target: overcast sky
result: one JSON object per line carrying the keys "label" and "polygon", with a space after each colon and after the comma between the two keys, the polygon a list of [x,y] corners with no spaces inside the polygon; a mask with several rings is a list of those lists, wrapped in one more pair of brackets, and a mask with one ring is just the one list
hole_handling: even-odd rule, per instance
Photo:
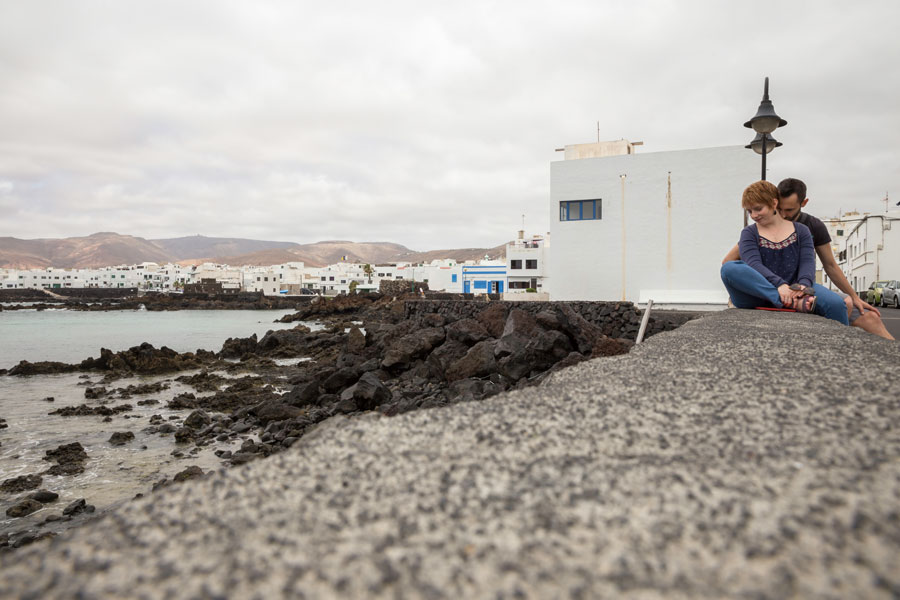
{"label": "overcast sky", "polygon": [[752,132],[741,125],[756,113],[767,74],[775,109],[790,125],[774,134],[785,145],[769,155],[769,180],[798,176],[810,184],[810,212],[824,218],[840,210],[883,211],[885,193],[900,202],[900,3],[895,0],[846,2],[688,1],[332,1],[81,1],[0,0],[0,234],[22,238],[69,237],[107,230],[154,239],[196,234],[309,243],[329,239],[398,242],[416,250],[496,245],[514,237],[523,217],[529,234],[548,231],[549,163],[562,158],[553,148],[597,140],[624,139],[645,141],[641,153],[750,143]]}

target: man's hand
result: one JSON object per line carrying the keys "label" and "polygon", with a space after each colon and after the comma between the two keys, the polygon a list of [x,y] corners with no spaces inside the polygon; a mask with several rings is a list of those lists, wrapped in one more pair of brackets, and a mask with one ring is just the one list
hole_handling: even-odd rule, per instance
{"label": "man's hand", "polygon": [[881,314],[879,310],[861,299],[858,295],[852,295],[851,299],[855,307],[859,310],[860,314],[865,314],[865,310],[871,311],[881,317]]}

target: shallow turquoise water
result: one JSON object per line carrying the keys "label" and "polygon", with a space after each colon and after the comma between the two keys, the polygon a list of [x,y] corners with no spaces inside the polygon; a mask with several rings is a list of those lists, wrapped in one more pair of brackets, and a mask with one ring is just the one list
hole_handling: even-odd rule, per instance
{"label": "shallow turquoise water", "polygon": [[147,342],[157,347],[167,346],[179,352],[194,351],[200,348],[217,352],[228,337],[247,337],[255,333],[260,337],[268,331],[293,327],[297,324],[274,323],[282,316],[294,312],[290,310],[242,310],[128,311],[91,312],[60,310],[19,310],[15,311],[0,311],[0,368],[10,368],[21,360],[36,361],[56,361],[74,363],[92,356],[98,357],[101,347],[119,351]]}
{"label": "shallow turquoise water", "polygon": [[[144,432],[152,415],[182,419],[191,411],[169,410],[165,404],[176,394],[195,390],[173,380],[184,373],[123,379],[108,386],[112,388],[164,380],[170,387],[163,391],[113,403],[131,403],[135,408],[127,416],[117,415],[107,424],[97,417],[63,417],[47,414],[55,409],[84,403],[103,404],[110,400],[90,401],[85,398],[85,386],[98,384],[103,374],[69,374],[22,377],[0,376],[0,415],[9,426],[0,430],[0,481],[26,474],[43,473],[51,464],[43,460],[44,454],[59,445],[79,441],[89,456],[85,472],[74,476],[45,476],[41,487],[60,493],[59,500],[22,519],[7,518],[4,511],[26,494],[0,494],[0,533],[22,531],[37,524],[51,514],[59,514],[67,503],[82,497],[102,511],[139,493],[148,493],[154,482],[170,477],[190,464],[206,470],[222,468],[222,462],[213,454],[217,448],[236,450],[247,436],[209,446],[195,454],[173,455],[180,447],[171,435],[163,436]],[[21,360],[77,362],[90,356],[98,356],[100,348],[123,350],[146,341],[157,347],[166,346],[180,352],[202,349],[218,351],[227,337],[263,336],[267,331],[295,327],[297,323],[282,324],[272,322],[291,311],[190,311],[164,312],[136,311],[88,312],[58,310],[0,311],[0,368],[10,368]],[[124,446],[112,446],[108,441],[112,432],[132,431],[136,439]],[[137,400],[157,399],[159,404],[140,406]],[[318,323],[302,323],[315,329]]]}

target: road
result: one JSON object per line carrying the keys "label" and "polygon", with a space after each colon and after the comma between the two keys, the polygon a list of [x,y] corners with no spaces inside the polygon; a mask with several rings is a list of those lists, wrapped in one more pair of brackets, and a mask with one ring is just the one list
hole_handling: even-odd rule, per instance
{"label": "road", "polygon": [[879,307],[885,326],[888,330],[896,339],[900,340],[900,309],[890,308],[883,308]]}

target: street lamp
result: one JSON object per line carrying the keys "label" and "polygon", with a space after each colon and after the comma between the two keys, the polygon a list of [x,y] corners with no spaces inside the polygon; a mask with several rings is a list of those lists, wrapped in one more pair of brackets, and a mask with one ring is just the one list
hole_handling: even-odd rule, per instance
{"label": "street lamp", "polygon": [[[748,128],[752,128],[757,134],[752,142],[745,147],[752,150],[761,155],[762,166],[761,171],[761,179],[766,181],[766,155],[773,149],[782,145],[770,135],[776,128],[786,126],[787,122],[776,114],[772,103],[769,98],[768,91],[769,80],[766,76],[764,86],[764,94],[756,115],[743,125]],[[744,225],[747,226],[747,215],[745,210],[744,215]]]}

